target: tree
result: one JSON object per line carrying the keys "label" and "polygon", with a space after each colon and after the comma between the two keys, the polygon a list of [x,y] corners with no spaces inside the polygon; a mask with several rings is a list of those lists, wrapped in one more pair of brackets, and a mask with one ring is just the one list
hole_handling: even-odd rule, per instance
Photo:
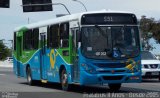
{"label": "tree", "polygon": [[142,39],[141,37],[142,42],[142,46],[143,50],[152,50],[153,48],[149,43],[149,39],[152,38],[153,33],[152,32],[155,25],[155,19],[153,18],[145,18],[147,17],[143,15],[140,20],[140,29],[141,35]]}
{"label": "tree", "polygon": [[155,40],[159,43],[160,43],[160,21],[159,21],[155,23],[154,24],[154,25],[151,31]]}
{"label": "tree", "polygon": [[0,60],[4,60],[6,57],[10,55],[10,50],[6,47],[2,41],[0,41]]}

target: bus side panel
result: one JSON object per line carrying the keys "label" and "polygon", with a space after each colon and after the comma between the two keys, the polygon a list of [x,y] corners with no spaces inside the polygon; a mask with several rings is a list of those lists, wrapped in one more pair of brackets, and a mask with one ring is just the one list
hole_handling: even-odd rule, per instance
{"label": "bus side panel", "polygon": [[[46,70],[47,74],[47,80],[51,82],[60,82],[59,72],[61,65],[64,65],[65,69],[66,68],[68,75],[69,79],[68,82],[71,83],[72,83],[71,76],[71,65],[66,62],[63,58],[56,50],[55,48],[54,50],[54,54],[51,54],[51,50],[49,48],[46,52],[46,57],[45,55],[44,61],[45,65],[43,66],[47,66]],[[35,53],[34,53],[32,57],[25,63],[24,64],[20,62],[20,77],[25,77],[26,79],[26,69],[27,65],[29,65],[31,69],[32,73],[32,76],[33,80],[40,80],[41,78],[40,61],[41,63],[40,59],[40,55],[41,57],[40,52],[42,50],[39,50]],[[15,73],[17,73],[16,71],[17,69],[16,65],[17,61],[14,57],[14,67]],[[52,64],[52,59],[54,63],[55,61],[54,67]],[[45,71],[43,68],[42,71]]]}
{"label": "bus side panel", "polygon": [[[22,61],[17,61],[17,60],[14,55],[13,60],[13,66],[14,72],[17,76],[18,75],[17,68],[17,62],[20,63],[20,75],[18,76],[22,77],[25,77],[26,79],[26,69],[27,65],[29,65],[31,69],[32,73],[32,78],[35,80],[40,80],[41,79],[40,76],[40,51],[39,50],[35,52],[29,60],[24,63],[20,62]],[[21,59],[23,59],[22,57]]]}
{"label": "bus side panel", "polygon": [[[24,77],[24,73],[25,75],[24,71],[24,67],[22,66],[24,66],[20,61],[16,61],[18,60],[14,57],[13,58],[13,69],[15,74],[20,77]],[[19,75],[18,73],[18,70],[19,70]],[[19,67],[19,69],[18,69],[18,65]],[[19,62],[19,65],[18,64]]]}
{"label": "bus side panel", "polygon": [[13,55],[13,68],[14,74],[18,75],[17,72],[17,61],[15,57],[15,55]]}
{"label": "bus side panel", "polygon": [[[60,72],[60,68],[62,65],[66,68],[68,75],[69,79],[68,82],[71,83],[72,82],[71,79],[71,65],[66,62],[56,49],[52,49],[53,50],[47,50],[48,58],[46,58],[47,69],[48,81],[53,82],[60,82],[60,79],[59,72],[60,74],[59,70]],[[52,51],[54,50],[54,52]]]}
{"label": "bus side panel", "polygon": [[31,70],[32,74],[32,78],[35,80],[40,80],[41,79],[40,74],[40,50],[36,51],[33,55],[29,60],[29,61],[24,64],[24,68],[25,76],[26,78],[26,69],[27,65],[30,65]]}

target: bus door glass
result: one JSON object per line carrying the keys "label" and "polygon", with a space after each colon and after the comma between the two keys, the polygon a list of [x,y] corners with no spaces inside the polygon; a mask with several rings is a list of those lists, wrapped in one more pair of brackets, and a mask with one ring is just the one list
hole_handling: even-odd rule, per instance
{"label": "bus door glass", "polygon": [[73,75],[74,81],[80,81],[78,80],[79,78],[79,67],[78,63],[79,59],[78,54],[78,37],[77,36],[79,32],[79,29],[78,28],[74,28],[73,30],[72,28],[72,46],[73,50],[72,54],[73,58]]}
{"label": "bus door glass", "polygon": [[48,66],[45,66],[45,61],[46,47],[45,48],[46,40],[46,34],[45,33],[41,33],[40,36],[40,45],[41,47],[40,60],[41,58],[40,63],[41,77],[42,79],[46,79],[47,78],[46,69],[47,71],[46,67]]}

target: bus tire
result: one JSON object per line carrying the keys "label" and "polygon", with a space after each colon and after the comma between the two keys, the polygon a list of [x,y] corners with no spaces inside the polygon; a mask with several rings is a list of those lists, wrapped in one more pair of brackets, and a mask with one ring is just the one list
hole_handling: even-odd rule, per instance
{"label": "bus tire", "polygon": [[33,78],[32,80],[32,75],[30,67],[27,67],[27,74],[26,72],[27,78],[27,83],[32,86],[34,83]]}
{"label": "bus tire", "polygon": [[119,90],[121,87],[121,83],[116,83],[118,84],[108,84],[109,88],[111,92],[115,92]]}
{"label": "bus tire", "polygon": [[62,90],[67,91],[69,90],[70,85],[68,83],[68,79],[67,72],[65,68],[63,68],[60,75],[60,80],[62,88]]}

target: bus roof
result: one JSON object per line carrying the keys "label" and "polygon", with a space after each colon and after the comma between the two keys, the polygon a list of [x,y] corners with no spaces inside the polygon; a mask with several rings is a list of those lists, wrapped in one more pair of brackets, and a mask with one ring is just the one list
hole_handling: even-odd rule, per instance
{"label": "bus roof", "polygon": [[15,31],[16,32],[22,29],[23,28],[31,29],[35,28],[42,27],[49,25],[55,24],[59,23],[64,22],[75,20],[76,20],[80,19],[83,14],[87,14],[102,13],[124,13],[128,14],[126,13],[130,14],[134,14],[131,12],[124,11],[120,11],[106,10],[103,10],[99,11],[91,11],[80,13],[69,15],[64,16],[56,18],[43,21],[41,21],[34,23],[25,25],[15,28],[14,32]]}

